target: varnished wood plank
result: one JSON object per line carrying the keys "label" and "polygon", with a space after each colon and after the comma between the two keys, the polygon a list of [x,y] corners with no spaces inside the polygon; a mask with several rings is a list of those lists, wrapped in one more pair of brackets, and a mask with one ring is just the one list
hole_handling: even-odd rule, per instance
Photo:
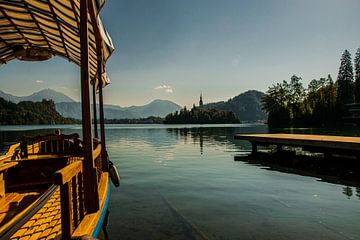
{"label": "varnished wood plank", "polygon": [[60,187],[61,201],[61,219],[62,223],[61,225],[62,235],[62,239],[70,239],[73,229],[72,216],[71,191],[71,186],[69,182],[67,182],[62,186]]}
{"label": "varnished wood plank", "polygon": [[16,144],[11,145],[5,155],[0,156],[0,162],[6,160],[10,160],[16,151],[16,150],[20,145],[20,143],[16,143]]}
{"label": "varnished wood plank", "polygon": [[8,169],[17,165],[19,163],[17,162],[8,162],[0,164],[0,172],[2,172]]}
{"label": "varnished wood plank", "polygon": [[100,155],[102,151],[102,145],[99,143],[93,152],[94,159],[98,158]]}
{"label": "varnished wood plank", "polygon": [[[20,218],[30,209],[37,203],[38,198],[41,194],[38,192],[29,192],[25,193],[15,193],[11,195],[9,200],[5,199],[3,200],[5,201],[0,201],[1,205],[1,211],[5,211],[7,214],[9,210],[16,211],[12,213],[12,218],[5,222],[4,221],[4,219],[0,219],[3,223],[0,227],[0,232],[4,231],[5,229]],[[10,209],[11,202],[12,203],[17,203],[17,209]],[[25,198],[27,197],[26,201],[21,201]],[[32,196],[32,198],[27,198],[30,196]]]}
{"label": "varnished wood plank", "polygon": [[290,145],[312,147],[327,148],[336,149],[360,151],[360,137],[335,136],[325,135],[319,135],[297,134],[238,134],[233,138],[240,140],[247,140],[251,142],[270,144],[279,144]]}
{"label": "varnished wood plank", "polygon": [[82,171],[82,163],[81,161],[77,161],[73,163],[60,170],[55,173],[55,180],[57,185],[62,185],[68,182],[78,173]]}
{"label": "varnished wood plank", "polygon": [[17,165],[19,163],[17,162],[9,162],[7,163],[1,163],[0,166],[0,198],[5,197],[5,181],[4,177],[5,173],[8,169],[13,167]]}
{"label": "varnished wood plank", "polygon": [[[60,206],[60,194],[58,189],[53,195],[40,210],[15,233],[9,238],[12,240],[24,238],[35,239],[54,239],[61,235],[61,231],[60,208],[57,208],[57,206]],[[57,221],[54,217],[54,213],[57,217]]]}

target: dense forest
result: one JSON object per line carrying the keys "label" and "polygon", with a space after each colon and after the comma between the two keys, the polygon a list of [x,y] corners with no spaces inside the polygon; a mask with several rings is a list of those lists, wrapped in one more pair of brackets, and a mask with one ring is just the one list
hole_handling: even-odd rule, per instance
{"label": "dense forest", "polygon": [[0,97],[0,125],[8,125],[45,124],[66,124],[79,123],[81,121],[70,118],[65,118],[60,115],[56,110],[54,101],[44,99],[40,102],[23,101],[18,103],[18,104],[7,101]]}
{"label": "dense forest", "polygon": [[162,124],[163,122],[163,118],[159,117],[155,117],[151,116],[152,117],[134,119],[105,119],[105,123],[108,124]]}
{"label": "dense forest", "polygon": [[342,55],[337,79],[335,83],[329,74],[326,78],[314,79],[311,81],[306,90],[303,86],[301,77],[294,75],[291,77],[290,82],[284,81],[271,86],[266,93],[262,100],[263,108],[268,114],[268,125],[274,127],[287,127],[291,126],[298,127],[309,127],[332,126],[340,125],[344,124],[345,116],[348,114],[347,109],[352,103],[360,103],[360,47],[356,53],[354,61],[354,69],[352,62],[351,55],[347,49]]}
{"label": "dense forest", "polygon": [[199,108],[194,106],[190,111],[185,107],[178,112],[168,114],[165,118],[164,121],[165,124],[221,124],[236,123],[240,123],[240,121],[236,115],[232,112],[228,111],[212,109],[207,109]]}

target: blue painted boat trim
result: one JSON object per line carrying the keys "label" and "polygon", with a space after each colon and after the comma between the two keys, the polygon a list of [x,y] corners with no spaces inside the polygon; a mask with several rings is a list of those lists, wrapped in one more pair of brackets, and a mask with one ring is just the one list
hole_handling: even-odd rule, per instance
{"label": "blue painted boat trim", "polygon": [[108,179],[108,186],[106,198],[101,214],[96,226],[92,234],[92,238],[93,237],[97,238],[102,228],[103,223],[105,219],[107,210],[108,209],[108,205],[110,197],[110,179]]}

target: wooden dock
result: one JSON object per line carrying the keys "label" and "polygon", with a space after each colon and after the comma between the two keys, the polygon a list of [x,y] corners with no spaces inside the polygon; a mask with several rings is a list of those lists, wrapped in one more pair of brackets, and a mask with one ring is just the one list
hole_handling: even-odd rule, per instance
{"label": "wooden dock", "polygon": [[280,151],[282,146],[286,146],[301,147],[306,150],[328,154],[337,153],[343,153],[356,156],[358,159],[360,156],[360,137],[335,136],[325,135],[292,134],[237,134],[234,138],[238,140],[245,140],[249,141],[252,145],[252,154],[256,154],[258,145],[267,146],[272,145],[276,145]]}

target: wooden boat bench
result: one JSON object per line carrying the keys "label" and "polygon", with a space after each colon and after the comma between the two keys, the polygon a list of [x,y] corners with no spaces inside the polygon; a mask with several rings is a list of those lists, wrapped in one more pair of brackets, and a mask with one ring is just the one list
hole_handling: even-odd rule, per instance
{"label": "wooden boat bench", "polygon": [[21,158],[28,158],[32,155],[49,155],[47,154],[54,155],[73,155],[77,153],[81,154],[81,142],[78,134],[72,134],[68,135],[62,134],[49,134],[44,136],[26,137],[22,138],[20,143],[21,153],[20,151]]}
{"label": "wooden boat bench", "polygon": [[10,163],[5,163],[0,166],[0,197],[5,197],[5,181],[4,176],[7,170],[17,165],[19,163],[15,162],[8,162]]}

